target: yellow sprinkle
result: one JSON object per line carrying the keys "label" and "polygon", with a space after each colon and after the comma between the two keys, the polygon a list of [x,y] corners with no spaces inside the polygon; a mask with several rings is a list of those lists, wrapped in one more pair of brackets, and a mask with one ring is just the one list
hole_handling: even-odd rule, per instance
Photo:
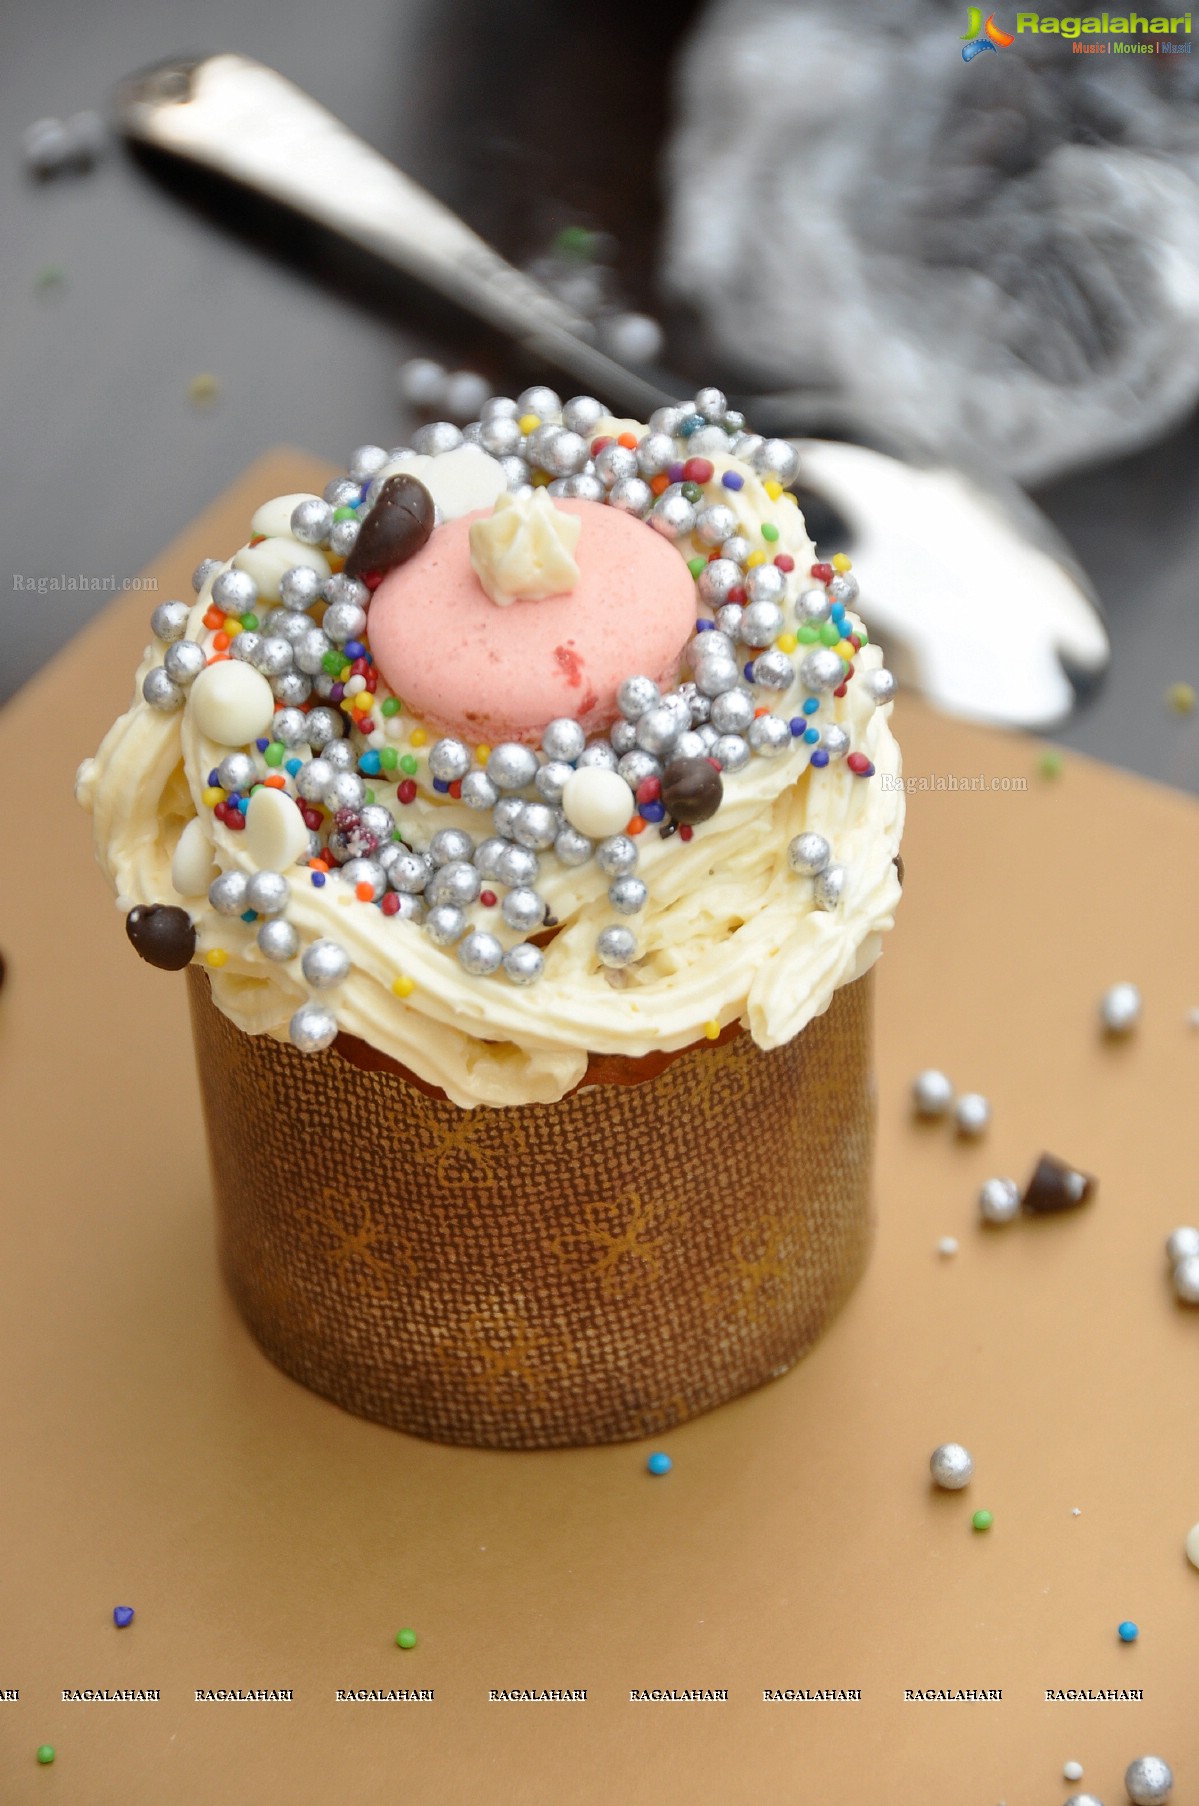
{"label": "yellow sprinkle", "polygon": [[779,636],[775,643],[778,649],[789,654],[795,651],[797,646],[796,636],[788,632]]}
{"label": "yellow sprinkle", "polygon": [[848,572],[852,567],[852,562],[846,554],[842,553],[838,553],[833,555],[830,561],[837,572],[842,573]]}
{"label": "yellow sprinkle", "polygon": [[525,434],[531,434],[541,423],[540,417],[531,413],[520,417],[518,423],[521,432]]}
{"label": "yellow sprinkle", "polygon": [[243,631],[240,619],[231,616],[227,616],[224,621],[223,626],[224,631],[232,636],[238,635]]}
{"label": "yellow sprinkle", "polygon": [[763,486],[767,494],[772,500],[776,500],[784,493],[782,485],[775,479],[767,479]]}
{"label": "yellow sprinkle", "polygon": [[337,681],[345,685],[349,680],[352,674],[351,665],[348,663],[339,670]]}
{"label": "yellow sprinkle", "polygon": [[847,639],[843,639],[837,643],[835,649],[840,656],[847,662],[852,663],[855,656],[855,652],[851,643]]}
{"label": "yellow sprinkle", "polygon": [[428,737],[427,732],[422,728],[415,728],[410,735],[410,742],[413,747],[422,747],[427,743]]}
{"label": "yellow sprinkle", "polygon": [[415,981],[410,977],[402,975],[394,980],[391,987],[393,992],[397,997],[404,998],[408,997],[415,989]]}
{"label": "yellow sprinkle", "polygon": [[530,480],[533,487],[545,487],[551,480],[550,474],[543,471],[535,471],[532,475]]}
{"label": "yellow sprinkle", "polygon": [[191,378],[187,386],[188,398],[197,405],[207,405],[215,400],[220,390],[219,378],[210,373],[199,373]]}
{"label": "yellow sprinkle", "polygon": [[228,952],[222,948],[214,948],[207,951],[204,956],[207,964],[214,969],[222,967],[228,962]]}
{"label": "yellow sprinkle", "polygon": [[223,788],[216,786],[207,786],[202,793],[202,800],[208,807],[214,807],[225,800],[226,793]]}
{"label": "yellow sprinkle", "polygon": [[1181,715],[1190,714],[1196,707],[1196,692],[1193,686],[1184,682],[1177,682],[1168,687],[1165,698],[1168,708]]}
{"label": "yellow sprinkle", "polygon": [[480,765],[485,765],[491,753],[492,749],[489,745],[481,743],[475,748],[475,755],[476,759]]}
{"label": "yellow sprinkle", "polygon": [[363,714],[368,713],[375,699],[370,692],[364,690],[353,697],[351,706],[355,711]]}
{"label": "yellow sprinkle", "polygon": [[715,1020],[709,1020],[704,1025],[703,1031],[706,1038],[711,1041],[718,1039],[721,1032],[719,1023]]}
{"label": "yellow sprinkle", "polygon": [[749,569],[766,563],[766,554],[760,550],[755,550],[745,559],[745,567]]}

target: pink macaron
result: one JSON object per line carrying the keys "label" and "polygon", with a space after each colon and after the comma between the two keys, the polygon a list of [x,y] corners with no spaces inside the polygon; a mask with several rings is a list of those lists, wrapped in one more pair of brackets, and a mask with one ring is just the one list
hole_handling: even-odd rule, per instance
{"label": "pink macaron", "polygon": [[645,523],[605,504],[563,499],[554,504],[579,518],[583,526],[574,553],[581,577],[569,594],[499,606],[486,595],[470,563],[469,529],[478,512],[441,524],[414,558],[390,572],[374,591],[367,629],[373,656],[389,686],[413,714],[438,731],[492,744],[504,740],[537,741],[548,721],[565,716],[577,719],[589,735],[607,727],[616,716],[616,688],[628,675],[644,673],[666,688],[676,680],[681,650],[695,629],[696,609],[694,579],[678,550]]}

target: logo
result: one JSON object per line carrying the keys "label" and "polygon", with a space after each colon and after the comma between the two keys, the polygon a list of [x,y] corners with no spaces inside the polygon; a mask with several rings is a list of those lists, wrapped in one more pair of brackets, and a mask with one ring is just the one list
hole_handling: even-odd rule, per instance
{"label": "logo", "polygon": [[978,6],[971,6],[968,10],[967,29],[962,38],[962,57],[964,62],[969,63],[980,53],[1010,47],[1015,41],[1015,37],[1003,31],[996,25],[994,14],[990,14],[983,25],[981,10]]}

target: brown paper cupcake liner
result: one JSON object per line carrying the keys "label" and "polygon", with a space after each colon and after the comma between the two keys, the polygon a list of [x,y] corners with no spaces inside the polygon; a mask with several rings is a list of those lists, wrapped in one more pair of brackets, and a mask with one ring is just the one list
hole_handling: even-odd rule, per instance
{"label": "brown paper cupcake liner", "polygon": [[587,1083],[556,1103],[464,1110],[389,1070],[364,1070],[332,1048],[314,1056],[238,1029],[212,1004],[206,973],[188,969],[194,1035],[212,1156],[221,1267],[241,1314],[263,1349],[285,1372],[354,1413],[424,1437],[479,1446],[530,1448],[607,1442],[654,1435],[779,1375],[811,1348],[860,1275],[869,1252],[872,1115],[870,974],[837,991],[828,1010],[785,1046],[763,1052],[746,1033],[689,1048],[641,1083]]}

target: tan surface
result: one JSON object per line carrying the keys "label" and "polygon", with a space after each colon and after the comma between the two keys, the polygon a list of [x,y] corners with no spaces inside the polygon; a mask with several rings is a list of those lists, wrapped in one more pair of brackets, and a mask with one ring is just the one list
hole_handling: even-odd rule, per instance
{"label": "tan surface", "polygon": [[[5,1215],[0,1311],[4,1452],[0,1683],[22,1697],[0,1707],[0,1800],[116,1806],[327,1806],[334,1801],[549,1806],[694,1801],[1036,1806],[1066,1798],[1062,1760],[1082,1760],[1087,1785],[1114,1806],[1128,1759],[1155,1750],[1176,1767],[1175,1806],[1199,1802],[1194,1682],[1199,1656],[1199,1580],[1181,1546],[1199,1511],[1195,1426],[1199,1315],[1172,1304],[1160,1246],[1169,1228],[1195,1217],[1198,1038],[1184,1017],[1199,998],[1199,824],[1187,800],[1074,759],[1056,783],[1036,779],[1030,743],[946,724],[906,699],[898,712],[908,771],[1029,775],[1028,792],[913,796],[902,919],[879,969],[880,1235],[867,1277],[817,1351],[782,1381],[667,1437],[674,1473],[650,1480],[638,1445],[527,1456],[427,1445],[350,1418],[288,1381],[260,1356],[218,1287],[182,980],[138,963],[89,861],[87,824],[69,799],[72,769],[126,699],[150,601],[126,597],[5,714],[8,822],[0,933],[10,975],[0,1006]],[[1023,1177],[1046,1146],[1100,1176],[1098,1199],[1079,1216],[984,1234],[973,1226],[973,1190],[991,1172]],[[181,592],[198,557],[234,545],[257,498],[320,480],[311,459],[283,453],[257,468],[154,565],[162,597]],[[977,1146],[908,1123],[906,1083],[930,1061],[992,1097],[995,1124]],[[1145,1026],[1128,1046],[1104,1047],[1093,1029],[1098,993],[1125,976],[1144,988]],[[972,1447],[978,1474],[968,1494],[932,1494],[926,1458],[947,1437]],[[432,1705],[337,1705],[335,1687],[435,1686]],[[860,1704],[762,1704],[763,1686],[862,1687]],[[160,1687],[161,1704],[62,1704],[62,1687]],[[587,1704],[489,1704],[488,1687],[587,1687]],[[295,1704],[195,1704],[193,1688],[293,1687]],[[1143,1686],[1142,1703],[1046,1704],[1045,1687]],[[633,1687],[729,1687],[727,1704],[629,1704]],[[1001,1704],[905,1704],[903,1688],[1003,1687]],[[970,1532],[969,1511],[986,1503],[996,1514],[989,1536]],[[112,1628],[115,1603],[138,1608],[130,1631]],[[1117,1645],[1121,1618],[1141,1623],[1138,1645]],[[421,1634],[412,1653],[391,1642],[402,1623]],[[962,1241],[955,1261],[933,1252],[946,1232]],[[60,1752],[48,1771],[33,1760],[43,1740]]]}

